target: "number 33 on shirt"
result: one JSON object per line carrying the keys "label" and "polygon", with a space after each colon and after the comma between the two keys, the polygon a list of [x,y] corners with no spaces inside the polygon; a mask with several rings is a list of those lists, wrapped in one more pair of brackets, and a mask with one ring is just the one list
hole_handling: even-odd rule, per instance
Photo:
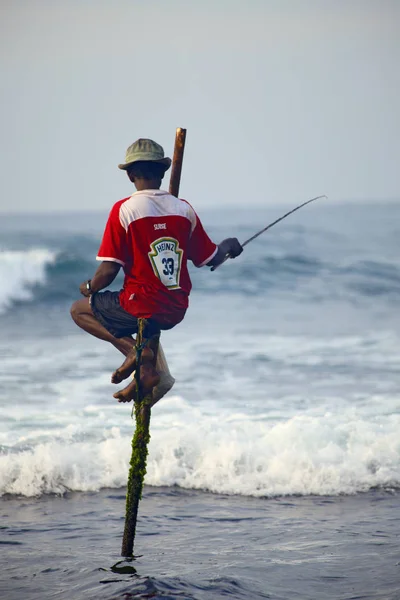
{"label": "number 33 on shirt", "polygon": [[148,254],[150,260],[155,274],[166,287],[170,289],[178,289],[182,260],[183,250],[179,248],[179,241],[171,237],[163,237],[156,240],[150,244],[151,250]]}

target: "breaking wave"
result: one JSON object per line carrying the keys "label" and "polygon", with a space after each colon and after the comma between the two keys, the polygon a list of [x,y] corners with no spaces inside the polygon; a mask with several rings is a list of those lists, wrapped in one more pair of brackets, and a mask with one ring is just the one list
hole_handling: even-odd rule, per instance
{"label": "breaking wave", "polygon": [[[232,292],[236,294],[261,296],[267,292],[274,293],[297,291],[311,301],[321,301],[338,297],[351,300],[356,298],[379,297],[398,300],[400,293],[400,266],[394,263],[368,260],[356,260],[339,263],[330,262],[305,254],[284,253],[277,255],[267,251],[266,255],[260,256],[254,253],[243,257],[234,264],[234,275],[230,265],[225,265],[215,273],[209,273],[208,269],[189,268],[196,293],[209,294]],[[4,313],[14,305],[39,305],[58,302],[70,302],[76,298],[78,285],[93,274],[96,267],[95,257],[96,246],[86,239],[86,244],[59,248],[32,248],[25,250],[0,250],[0,278],[3,283],[3,292],[0,301],[0,315]],[[119,289],[122,284],[122,273],[114,284],[113,289]]]}
{"label": "breaking wave", "polygon": [[[217,412],[212,416],[190,406],[181,398],[175,396],[164,400],[153,423],[146,479],[146,483],[155,486],[171,486],[212,491],[216,493],[252,496],[309,495],[333,495],[363,492],[373,487],[396,488],[400,486],[400,450],[398,441],[399,415],[367,419],[358,415],[351,407],[340,414],[328,413],[321,415],[297,415],[279,422],[270,422],[260,414],[256,420],[243,413],[234,412],[223,419]],[[131,435],[118,426],[105,426],[99,439],[94,439],[84,426],[73,423],[44,439],[28,440],[11,450],[0,449],[0,493],[33,496],[49,493],[62,494],[67,491],[96,491],[103,487],[120,488],[126,485],[130,452]],[[85,407],[96,418],[105,408]]]}
{"label": "breaking wave", "polygon": [[29,302],[35,301],[35,289],[39,287],[45,288],[47,281],[47,270],[56,263],[57,254],[45,248],[33,248],[25,251],[11,250],[0,252],[0,279],[2,283],[2,294],[0,298],[0,314],[6,312],[11,307],[13,303],[22,301]]}

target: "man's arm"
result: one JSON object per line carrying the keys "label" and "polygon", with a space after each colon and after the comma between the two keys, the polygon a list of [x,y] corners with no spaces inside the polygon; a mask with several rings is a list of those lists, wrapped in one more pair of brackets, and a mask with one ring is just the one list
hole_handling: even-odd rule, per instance
{"label": "man's arm", "polygon": [[109,286],[115,279],[121,267],[121,264],[110,261],[103,261],[97,269],[92,279],[84,282],[79,287],[81,294],[87,297],[94,293],[99,291]]}
{"label": "man's arm", "polygon": [[200,267],[204,266],[215,267],[220,265],[226,257],[234,258],[240,255],[243,249],[237,238],[227,238],[217,245],[213,243],[205,231],[199,218],[193,209],[193,218],[195,225],[190,238],[189,246],[188,259],[192,261],[196,267]]}
{"label": "man's arm", "polygon": [[227,238],[221,242],[218,246],[217,252],[212,259],[208,262],[206,266],[213,267],[219,266],[224,260],[228,256],[231,258],[235,258],[241,254],[243,250],[243,248],[237,238]]}

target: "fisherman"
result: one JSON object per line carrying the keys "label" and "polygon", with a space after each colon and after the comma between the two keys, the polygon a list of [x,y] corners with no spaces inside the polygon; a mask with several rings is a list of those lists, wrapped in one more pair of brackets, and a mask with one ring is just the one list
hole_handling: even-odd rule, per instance
{"label": "fisherman", "polygon": [[[143,393],[152,393],[153,405],[171,389],[175,381],[170,373],[161,345],[158,349],[156,368],[152,364],[154,343],[161,331],[171,329],[183,320],[188,306],[188,297],[192,287],[186,261],[191,260],[196,267],[220,265],[228,255],[232,258],[237,257],[243,250],[237,238],[229,238],[216,245],[209,238],[199,218],[190,204],[160,189],[164,175],[171,165],[171,159],[164,156],[163,147],[149,139],[139,139],[127,148],[125,162],[117,166],[126,172],[137,191],[115,204],[110,212],[97,258],[101,263],[92,278],[81,284],[79,289],[84,298],[75,302],[71,308],[71,316],[77,325],[90,334],[114,345],[127,359],[112,375],[111,381],[116,384],[127,378],[136,369],[136,353],[132,336],[138,332],[138,318],[145,318],[147,322],[144,334],[147,343],[142,352],[140,379]],[[135,398],[136,384],[134,379],[126,388],[113,394],[119,402],[127,402]],[[102,291],[113,282],[122,266],[125,276],[121,292]]]}

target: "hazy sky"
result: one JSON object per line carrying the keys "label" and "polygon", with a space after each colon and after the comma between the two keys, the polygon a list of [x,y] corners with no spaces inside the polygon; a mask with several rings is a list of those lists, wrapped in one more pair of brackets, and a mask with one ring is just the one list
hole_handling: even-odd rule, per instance
{"label": "hazy sky", "polygon": [[176,126],[186,127],[188,131],[180,194],[196,206],[295,203],[326,192],[331,199],[400,198],[400,0],[161,0],[0,0],[1,90],[1,134],[0,211],[103,209],[131,192],[131,184],[116,165],[124,160],[125,148],[139,137],[150,137],[162,144],[171,156]]}

